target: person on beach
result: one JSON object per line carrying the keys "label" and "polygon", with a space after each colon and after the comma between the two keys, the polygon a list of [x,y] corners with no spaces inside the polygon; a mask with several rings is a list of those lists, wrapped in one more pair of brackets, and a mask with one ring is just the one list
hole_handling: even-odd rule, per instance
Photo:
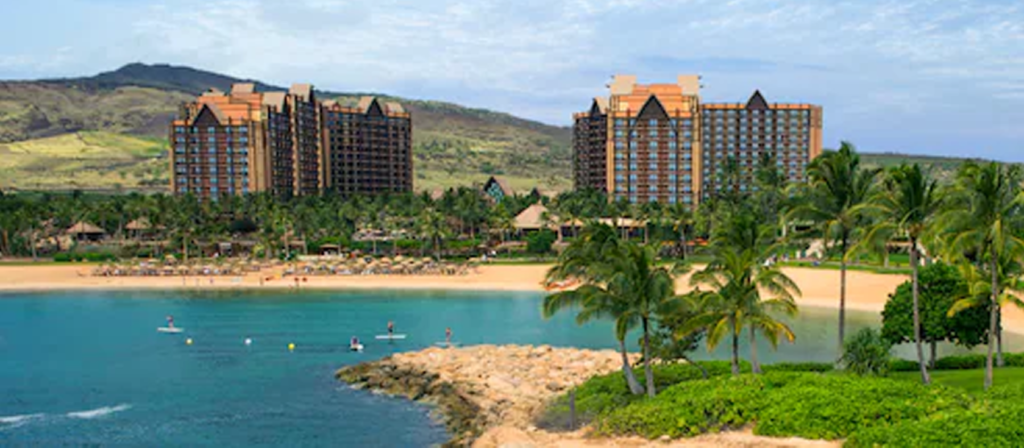
{"label": "person on beach", "polygon": [[387,328],[388,335],[389,337],[393,335],[394,331],[394,324],[392,321],[388,321]]}
{"label": "person on beach", "polygon": [[447,327],[445,331],[445,341],[448,346],[451,346],[451,343],[452,331],[450,327]]}

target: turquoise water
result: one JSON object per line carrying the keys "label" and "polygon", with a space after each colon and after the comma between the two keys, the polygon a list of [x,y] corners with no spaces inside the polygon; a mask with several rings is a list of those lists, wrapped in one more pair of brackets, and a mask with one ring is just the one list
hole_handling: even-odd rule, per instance
{"label": "turquoise water", "polygon": [[[260,292],[205,293],[173,292],[64,292],[0,295],[0,444],[65,444],[213,446],[428,446],[447,440],[443,428],[432,421],[427,408],[406,401],[349,389],[333,379],[333,372],[340,366],[379,358],[395,352],[421,349],[444,340],[444,327],[453,327],[455,341],[463,344],[508,343],[604,348],[615,348],[608,322],[577,326],[570,314],[540,319],[540,294],[499,292]],[[829,360],[834,350],[834,312],[808,309],[793,323],[799,343],[771,352],[766,346],[759,349],[763,360]],[[391,344],[373,339],[384,331],[388,319],[409,339]],[[183,336],[156,333],[169,313],[186,332]],[[851,312],[851,328],[877,323],[876,315]],[[347,351],[348,339],[355,334],[368,346],[362,354]],[[725,346],[711,356],[701,351],[698,357],[726,357]]]}

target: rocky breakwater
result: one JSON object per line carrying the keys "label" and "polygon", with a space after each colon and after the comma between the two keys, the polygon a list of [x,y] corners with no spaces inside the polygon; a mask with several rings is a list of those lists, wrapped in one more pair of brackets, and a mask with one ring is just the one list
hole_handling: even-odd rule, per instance
{"label": "rocky breakwater", "polygon": [[486,430],[499,427],[532,430],[531,420],[547,401],[593,376],[621,369],[622,355],[612,350],[599,351],[545,346],[482,345],[462,348],[430,348],[422,351],[397,354],[380,360],[339,369],[336,376],[358,388],[365,388],[436,405],[442,419],[453,437],[449,444],[455,446],[471,445]]}

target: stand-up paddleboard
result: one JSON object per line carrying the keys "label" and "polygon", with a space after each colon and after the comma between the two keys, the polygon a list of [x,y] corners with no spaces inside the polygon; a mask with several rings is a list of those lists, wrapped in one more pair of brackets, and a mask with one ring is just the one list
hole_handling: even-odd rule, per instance
{"label": "stand-up paddleboard", "polygon": [[376,335],[375,339],[382,340],[402,340],[406,338],[406,334],[394,334],[392,335]]}
{"label": "stand-up paddleboard", "polygon": [[350,344],[350,351],[357,352],[362,352],[364,348],[363,344],[353,344],[355,345]]}
{"label": "stand-up paddleboard", "polygon": [[441,341],[435,343],[435,346],[442,347],[458,347],[460,344],[456,342],[449,342]]}
{"label": "stand-up paddleboard", "polygon": [[163,333],[170,333],[174,334],[178,333],[182,333],[184,330],[183,328],[175,327],[159,327],[158,326],[157,331]]}

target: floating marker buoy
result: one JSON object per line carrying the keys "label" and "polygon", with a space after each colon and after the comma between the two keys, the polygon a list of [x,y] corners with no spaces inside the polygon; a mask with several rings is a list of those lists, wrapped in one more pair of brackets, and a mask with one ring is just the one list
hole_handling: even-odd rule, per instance
{"label": "floating marker buoy", "polygon": [[244,341],[244,344],[248,346],[251,345],[252,341],[250,338],[246,338]]}
{"label": "floating marker buoy", "polygon": [[295,344],[293,343],[289,343],[288,347],[289,351],[293,351],[295,348]]}
{"label": "floating marker buoy", "polygon": [[191,338],[187,338],[185,342],[186,342],[186,345],[192,345],[193,341]]}

